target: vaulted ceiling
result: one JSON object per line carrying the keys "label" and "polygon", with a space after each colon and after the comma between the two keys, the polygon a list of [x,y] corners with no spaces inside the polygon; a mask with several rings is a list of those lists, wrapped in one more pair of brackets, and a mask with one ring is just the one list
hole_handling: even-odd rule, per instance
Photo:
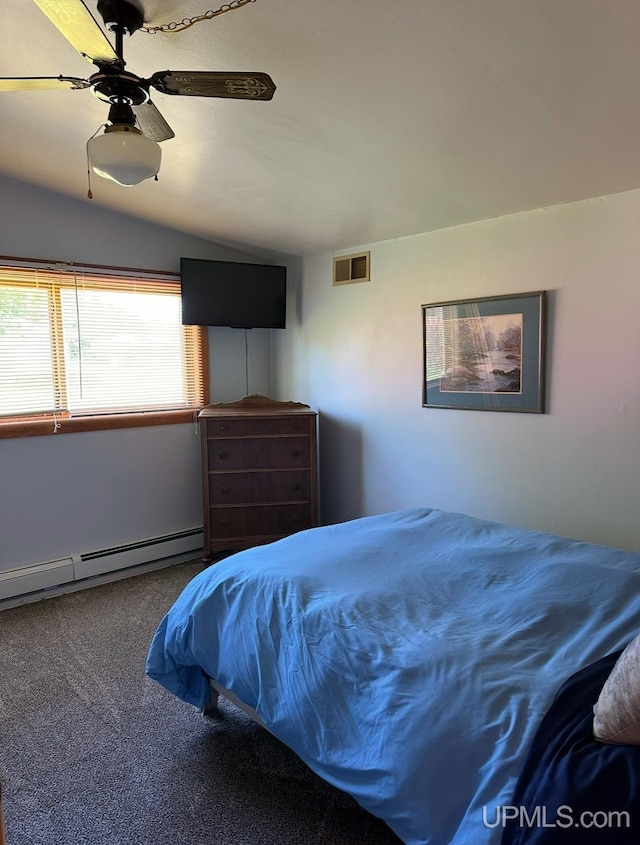
{"label": "vaulted ceiling", "polygon": [[[94,176],[92,201],[87,195],[86,142],[107,119],[107,106],[86,90],[0,92],[0,174],[215,241],[238,243],[300,255],[328,251],[452,226],[523,210],[640,188],[640,4],[635,0],[259,0],[197,24],[180,32],[136,33],[123,44],[127,69],[146,77],[159,70],[265,71],[278,87],[271,102],[155,95],[153,100],[176,134],[162,144],[163,159],[158,179],[127,189]],[[96,69],[80,56],[31,0],[2,0],[0,77],[65,75],[86,78]],[[208,11],[207,0],[144,0],[146,27],[182,20]],[[85,0],[97,20],[96,0]]]}

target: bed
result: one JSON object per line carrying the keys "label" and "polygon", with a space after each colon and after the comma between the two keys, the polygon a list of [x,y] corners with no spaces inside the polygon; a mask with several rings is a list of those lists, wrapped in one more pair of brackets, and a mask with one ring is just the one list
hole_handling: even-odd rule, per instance
{"label": "bed", "polygon": [[[576,831],[534,818],[535,801],[543,797],[557,810],[579,796],[584,806],[599,792],[591,757],[559,773],[560,750],[551,763],[544,756],[559,731],[566,740],[566,718],[583,727],[578,741],[606,754],[615,746],[598,743],[591,734],[594,699],[621,653],[640,631],[640,554],[508,526],[434,509],[420,507],[303,531],[271,544],[239,552],[207,568],[188,584],[159,626],[150,645],[146,672],[173,694],[198,708],[207,709],[221,690],[295,752],[312,770],[378,816],[408,845],[484,845],[567,842]],[[640,772],[639,746],[617,746],[626,761],[616,769],[618,810],[636,806],[635,786],[625,781]],[[612,839],[595,839],[600,843],[624,842],[624,831]],[[594,825],[576,840],[587,844]],[[513,819],[513,806],[530,809]],[[555,707],[560,725],[548,724]],[[569,683],[571,706],[562,704]],[[613,770],[604,766],[600,776],[606,780]],[[638,842],[639,804],[633,840]]]}

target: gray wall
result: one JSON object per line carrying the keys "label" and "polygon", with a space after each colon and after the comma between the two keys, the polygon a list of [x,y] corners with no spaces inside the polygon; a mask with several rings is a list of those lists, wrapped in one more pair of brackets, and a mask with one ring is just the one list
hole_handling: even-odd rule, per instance
{"label": "gray wall", "polygon": [[[353,247],[371,249],[371,282],[332,288],[332,253],[305,258],[302,285],[290,292],[301,321],[275,340],[277,391],[310,403],[320,411],[321,510],[325,523],[418,505],[438,507],[517,525],[640,550],[640,238],[640,191],[514,215],[430,234]],[[544,415],[422,408],[422,303],[541,290],[549,290],[548,375],[548,413]]]}
{"label": "gray wall", "polygon": [[[202,525],[199,442],[192,424],[0,440],[0,571],[142,540]],[[178,271],[180,256],[211,259],[256,260],[259,256],[220,246],[106,210],[86,200],[77,200],[0,178],[0,254],[45,259]],[[213,402],[238,399],[246,393],[245,332],[231,329],[209,329]],[[250,392],[269,393],[271,388],[270,331],[254,329],[248,333]]]}

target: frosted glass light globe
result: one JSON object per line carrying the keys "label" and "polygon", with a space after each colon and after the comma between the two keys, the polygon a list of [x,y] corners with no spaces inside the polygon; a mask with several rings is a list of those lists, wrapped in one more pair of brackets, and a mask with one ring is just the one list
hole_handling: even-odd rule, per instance
{"label": "frosted glass light globe", "polygon": [[147,137],[134,127],[127,124],[115,124],[106,128],[104,134],[95,137],[88,142],[88,152],[90,165],[96,174],[124,186],[133,186],[158,174],[161,162],[161,149],[158,143]]}

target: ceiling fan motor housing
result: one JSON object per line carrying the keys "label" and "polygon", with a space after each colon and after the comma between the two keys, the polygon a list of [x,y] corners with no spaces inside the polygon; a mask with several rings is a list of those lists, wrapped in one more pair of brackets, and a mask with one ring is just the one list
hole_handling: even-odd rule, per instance
{"label": "ceiling fan motor housing", "polygon": [[149,92],[139,77],[121,70],[104,68],[101,72],[94,74],[90,79],[93,92],[99,99],[109,103],[125,103],[131,105],[139,105],[149,101]]}

